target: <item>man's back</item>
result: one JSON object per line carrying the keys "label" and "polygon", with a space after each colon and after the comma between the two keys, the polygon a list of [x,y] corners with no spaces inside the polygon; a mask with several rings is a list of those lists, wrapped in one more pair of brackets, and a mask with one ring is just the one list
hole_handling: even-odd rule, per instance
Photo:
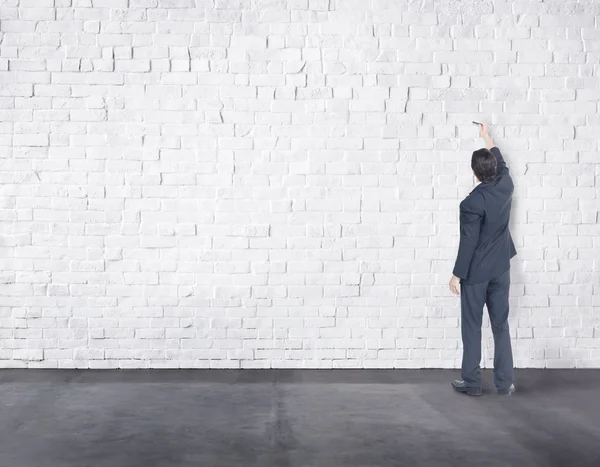
{"label": "man's back", "polygon": [[490,152],[496,157],[497,163],[496,177],[493,181],[480,183],[463,201],[460,206],[460,231],[461,237],[458,255],[454,270],[454,275],[460,278],[462,284],[473,284],[487,281],[499,275],[510,268],[510,259],[517,254],[509,230],[509,223],[514,186],[507,166],[500,151],[497,147],[491,147]]}

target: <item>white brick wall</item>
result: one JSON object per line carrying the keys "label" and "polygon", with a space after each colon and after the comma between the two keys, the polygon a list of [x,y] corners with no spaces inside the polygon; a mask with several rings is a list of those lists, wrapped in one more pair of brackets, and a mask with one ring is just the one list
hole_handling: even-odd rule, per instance
{"label": "white brick wall", "polygon": [[[518,367],[600,367],[600,172],[598,138],[600,131],[600,1],[404,0],[2,0],[0,14],[0,367],[81,367],[79,368],[458,367],[461,355],[458,300],[446,289],[458,243],[457,204],[471,190],[470,154],[482,145],[472,119],[491,122],[494,138],[510,163],[516,186],[512,230],[520,254],[513,263],[511,324]],[[491,364],[491,333],[485,324],[486,365]]]}

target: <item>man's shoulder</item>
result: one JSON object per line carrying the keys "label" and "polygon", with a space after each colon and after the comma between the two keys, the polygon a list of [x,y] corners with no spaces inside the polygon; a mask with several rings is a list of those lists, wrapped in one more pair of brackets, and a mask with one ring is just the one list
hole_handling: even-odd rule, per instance
{"label": "man's shoulder", "polygon": [[481,189],[482,185],[481,184],[476,187],[464,198],[463,203],[470,204],[475,203],[479,203],[483,201],[483,194],[481,193]]}
{"label": "man's shoulder", "polygon": [[484,198],[478,186],[472,191],[467,196],[460,204],[461,209],[477,210],[481,210],[484,205]]}

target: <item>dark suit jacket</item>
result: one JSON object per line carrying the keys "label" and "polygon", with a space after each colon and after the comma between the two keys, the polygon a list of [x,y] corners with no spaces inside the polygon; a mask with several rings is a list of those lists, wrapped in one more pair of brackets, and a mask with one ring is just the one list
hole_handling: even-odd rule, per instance
{"label": "dark suit jacket", "polygon": [[510,266],[510,259],[516,255],[515,247],[509,231],[509,223],[514,186],[507,166],[498,147],[494,147],[490,150],[497,158],[497,175],[493,181],[479,184],[460,204],[460,244],[453,274],[461,279],[461,284],[474,284],[488,281],[508,270]]}

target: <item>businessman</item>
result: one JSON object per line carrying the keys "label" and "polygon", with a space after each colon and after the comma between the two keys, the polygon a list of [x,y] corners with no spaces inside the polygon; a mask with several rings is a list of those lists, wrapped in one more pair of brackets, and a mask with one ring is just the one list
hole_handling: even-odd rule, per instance
{"label": "businessman", "polygon": [[510,395],[516,390],[513,381],[513,361],[508,321],[509,307],[510,259],[517,254],[509,230],[509,223],[514,186],[506,163],[500,151],[489,136],[487,124],[480,124],[480,133],[487,146],[472,153],[471,167],[476,178],[480,182],[460,204],[460,240],[458,253],[449,286],[453,293],[461,296],[461,327],[463,347],[462,380],[453,380],[452,385],[456,391],[474,396],[482,395],[482,385],[480,367],[483,306],[487,304],[494,340],[494,382],[499,395]]}

